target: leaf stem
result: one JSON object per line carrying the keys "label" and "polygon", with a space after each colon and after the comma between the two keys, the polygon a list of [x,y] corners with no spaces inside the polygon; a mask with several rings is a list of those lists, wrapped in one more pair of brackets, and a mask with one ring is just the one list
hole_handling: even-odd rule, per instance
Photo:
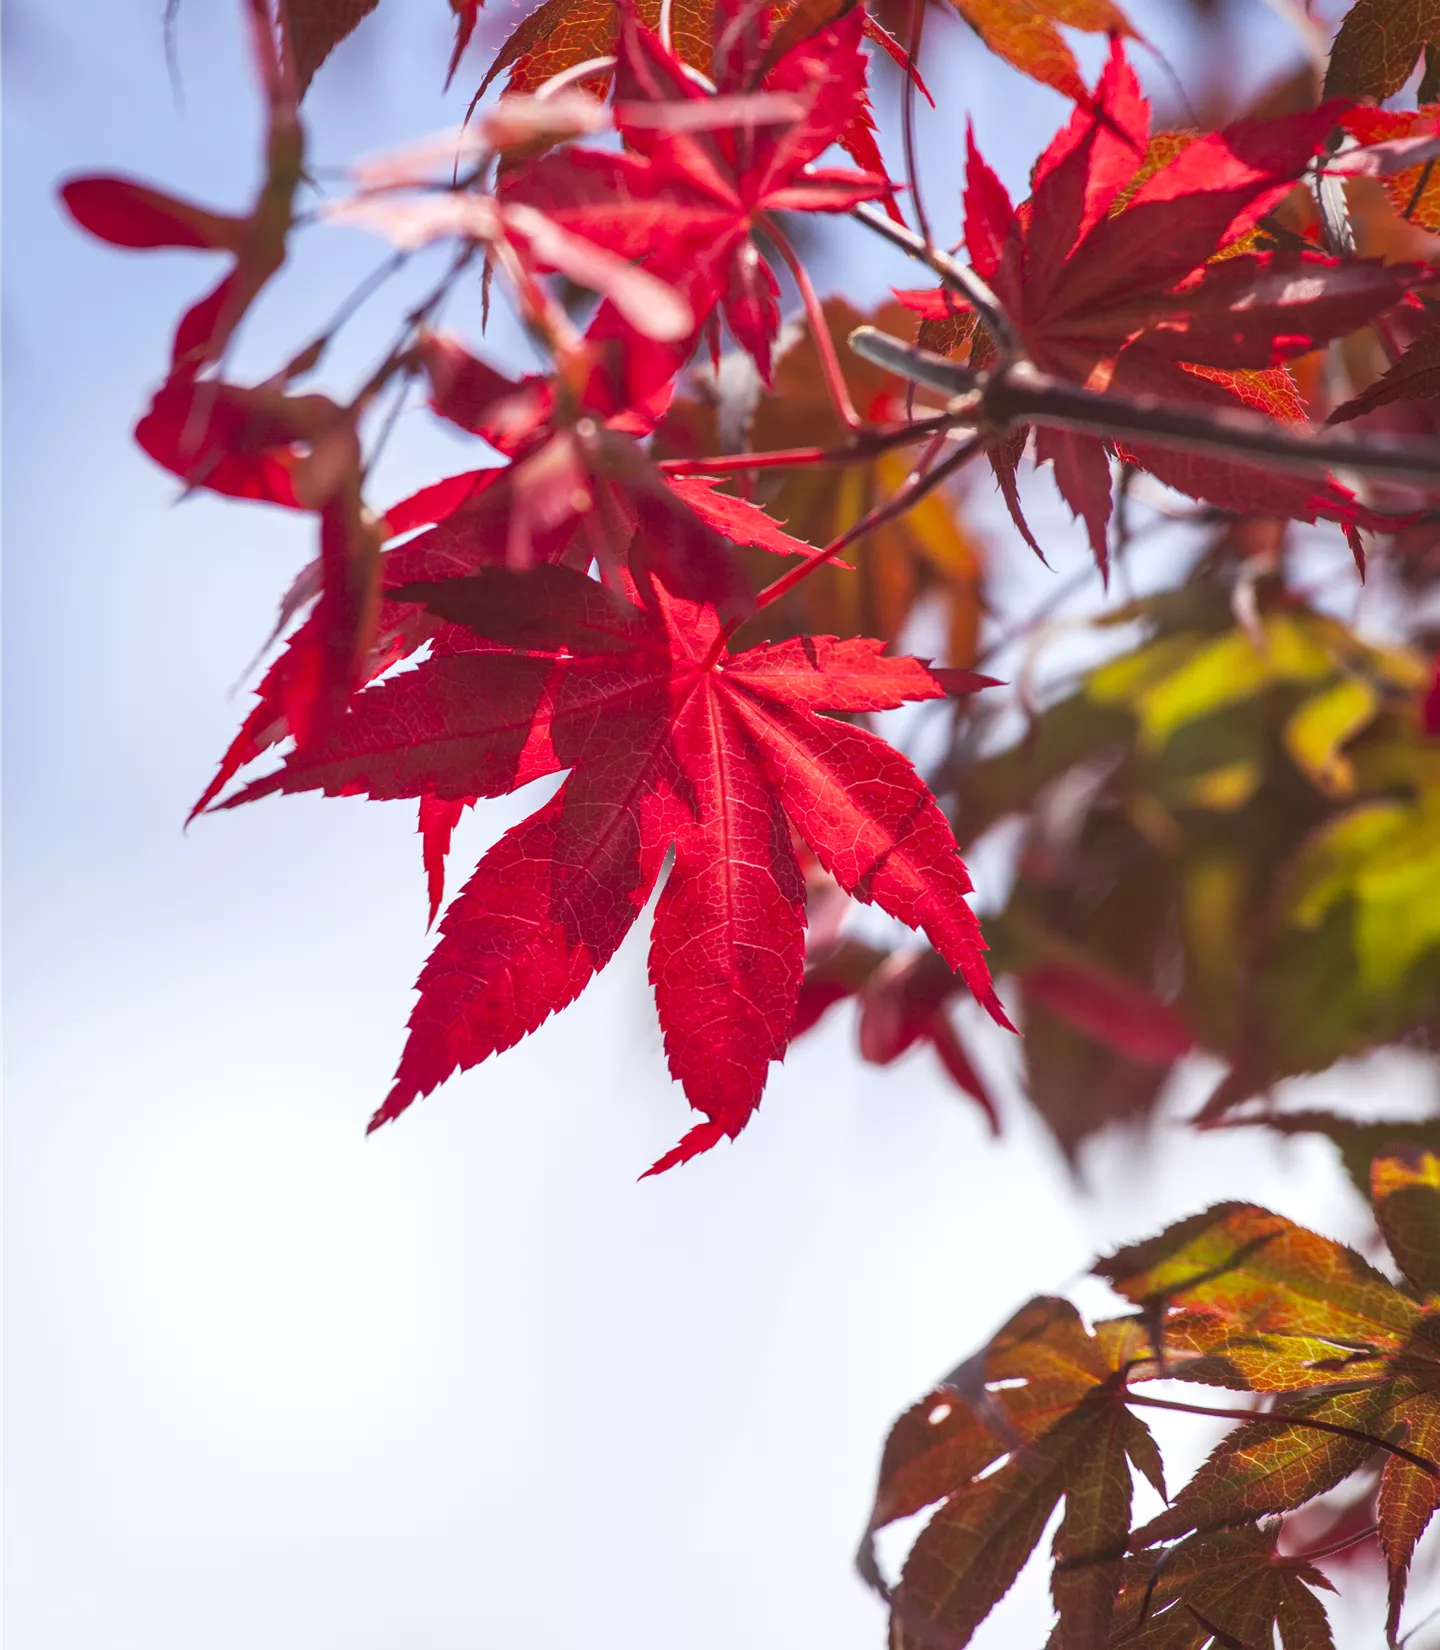
{"label": "leaf stem", "polygon": [[1336,1555],[1376,1535],[1379,1529],[1378,1523],[1372,1523],[1360,1529],[1330,1542],[1310,1551],[1286,1555],[1288,1559],[1295,1562],[1314,1563]]}
{"label": "leaf stem", "polygon": [[885,523],[903,514],[942,483],[980,450],[984,440],[977,436],[965,442],[931,471],[912,477],[900,491],[873,509],[816,555],[789,570],[759,592],[756,598],[756,609],[769,605],[783,596],[820,567],[829,563],[851,545]]}
{"label": "leaf stem", "polygon": [[1200,1405],[1131,1393],[1126,1395],[1127,1403],[1177,1412],[1279,1427],[1296,1427],[1322,1431],[1360,1441],[1387,1452],[1412,1464],[1432,1477],[1440,1478],[1439,1465],[1403,1447],[1356,1428],[1339,1423],[1281,1413]]}
{"label": "leaf stem", "polygon": [[854,407],[820,301],[805,267],[778,226],[772,220],[765,220],[766,237],[771,240],[787,265],[801,295],[827,386],[838,417],[848,429],[857,430],[864,424]]}
{"label": "leaf stem", "polygon": [[678,458],[659,461],[658,468],[666,474],[683,476],[717,474],[817,465],[830,465],[863,462],[889,450],[929,439],[947,429],[952,421],[944,414],[910,423],[893,430],[873,433],[862,427],[851,442],[828,448],[817,446],[712,456],[692,459]]}

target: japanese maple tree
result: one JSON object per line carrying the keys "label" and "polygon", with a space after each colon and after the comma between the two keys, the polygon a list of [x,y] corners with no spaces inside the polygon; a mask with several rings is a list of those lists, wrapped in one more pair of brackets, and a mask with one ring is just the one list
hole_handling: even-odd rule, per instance
{"label": "japanese maple tree", "polygon": [[[889,1602],[894,1646],[960,1650],[1007,1591],[1053,1521],[1054,1650],[1317,1650],[1335,1643],[1323,1599],[1337,1554],[1372,1547],[1386,1571],[1388,1643],[1402,1642],[1409,1576],[1440,1497],[1440,1118],[1393,1120],[1276,1105],[1276,1086],[1387,1045],[1431,1049],[1440,1030],[1440,688],[1427,603],[1440,571],[1440,8],[1428,0],[1361,0],[1325,9],[1276,0],[1309,54],[1303,69],[1247,107],[1197,87],[1192,108],[1134,17],[1105,0],[665,0],[544,0],[502,40],[475,0],[452,0],[454,47],[435,79],[475,93],[460,127],[333,172],[309,155],[302,103],[311,81],[378,0],[244,0],[266,130],[260,179],[247,207],[227,211],[121,175],[74,177],[61,192],[73,220],[114,247],[208,255],[221,273],[180,315],[134,439],[183,486],[310,517],[314,555],[285,594],[256,698],[191,816],[304,790],[415,807],[434,943],[378,1125],[533,1032],[582,993],[649,907],[649,970],[669,1071],[698,1119],[646,1173],[667,1172],[746,1128],[791,1040],[855,997],[861,1056],[882,1065],[923,1044],[996,1130],[1017,1098],[995,1081],[995,1044],[1011,1044],[1028,1101],[1072,1159],[1101,1127],[1144,1122],[1180,1065],[1207,1053],[1223,1070],[1192,1123],[1328,1136],[1373,1211],[1381,1264],[1253,1205],[1221,1204],[1097,1264],[1125,1309],[1094,1320],[1060,1297],[1033,1300],[894,1425],[858,1567]],[[926,190],[917,112],[957,55],[988,52],[1061,96],[1058,130],[1027,134],[1027,192],[1007,188],[962,105],[935,111],[965,160],[956,199]],[[362,227],[394,250],[259,382],[241,379],[233,348],[255,302],[286,277],[295,237]],[[374,498],[373,470],[399,409],[415,400],[475,446],[472,464],[390,504]],[[402,269],[427,258],[437,277],[357,384],[327,376],[331,340]],[[548,777],[559,786],[445,897],[450,840],[466,809]],[[544,364],[518,376],[443,322],[458,292],[511,306]],[[1187,1485],[1171,1487],[1146,1411],[1191,1412],[1236,1423]],[[1018,817],[1010,888],[978,918],[962,850]],[[888,259],[894,297],[869,314],[831,287],[842,259]],[[1102,663],[1047,665],[1055,618],[1116,638]],[[1039,607],[1008,607],[1004,573],[1038,552],[1058,565]],[[930,1511],[898,1573],[879,1557],[877,1531]],[[1302,1507],[1343,1496],[1344,1535],[1304,1543]],[[1351,611],[1362,577],[1393,599],[1387,623],[1362,628]],[[912,940],[855,931],[854,906],[874,905]],[[1128,595],[1146,539],[1169,559]]]}

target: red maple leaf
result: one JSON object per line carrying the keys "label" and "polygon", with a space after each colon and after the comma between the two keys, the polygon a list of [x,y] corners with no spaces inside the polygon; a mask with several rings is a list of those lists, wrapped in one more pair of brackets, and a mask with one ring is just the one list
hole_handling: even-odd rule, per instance
{"label": "red maple leaf", "polygon": [[[594,560],[610,572],[660,570],[671,585],[735,612],[751,601],[732,552],[747,545],[784,556],[815,556],[814,547],[788,534],[759,506],[719,491],[707,477],[669,477],[656,470],[625,432],[646,428],[646,418],[616,403],[606,372],[597,368],[569,425],[558,422],[555,384],[548,378],[509,379],[450,339],[431,334],[420,346],[436,412],[487,440],[512,462],[447,478],[392,506],[384,518],[389,537],[416,536],[381,554],[375,576],[382,596],[356,685],[373,680],[434,637],[440,622],[392,593],[411,582],[462,577],[488,567],[563,563],[583,572]],[[236,388],[200,422],[190,473],[202,462],[210,488],[295,505],[293,471],[304,457],[286,438],[293,430]],[[190,816],[205,810],[238,771],[306,724],[318,658],[323,657],[329,615],[317,608],[296,630],[261,682],[251,709]],[[420,810],[432,921],[439,903],[446,850],[461,804],[449,815]],[[318,565],[298,579],[282,607],[277,635],[321,586]],[[165,440],[175,442],[194,416],[188,399],[173,409],[157,397]],[[142,446],[166,463],[155,432],[142,424]],[[603,423],[598,408],[619,406]]]}
{"label": "red maple leaf", "polygon": [[443,89],[448,90],[475,29],[482,0],[449,0],[456,19],[456,35]]}
{"label": "red maple leaf", "polygon": [[192,368],[181,367],[161,387],[135,429],[137,443],[154,460],[188,484],[229,496],[314,512],[318,519],[317,577],[304,587],[316,603],[303,648],[295,654],[287,696],[288,729],[302,740],[341,712],[350,693],[365,680],[364,663],[375,639],[382,524],[367,510],[362,495],[361,451],[354,413],[321,394],[292,395],[276,385],[244,386],[196,376]]}
{"label": "red maple leaf", "polygon": [[[685,293],[700,325],[719,308],[734,336],[769,380],[771,350],[779,326],[778,283],[755,238],[762,234],[788,256],[788,247],[773,215],[785,211],[843,211],[890,191],[884,173],[814,166],[817,157],[850,128],[865,96],[866,62],[862,47],[863,13],[860,9],[783,52],[767,70],[748,33],[749,51],[717,51],[715,93],[699,88],[683,63],[631,14],[622,23],[617,47],[616,122],[629,148],[620,154],[572,148],[534,162],[505,187],[500,198],[532,204],[566,229],[627,258],[637,258]],[[766,125],[747,120],[686,129],[688,122],[646,119],[647,108],[703,108],[707,102],[756,90],[791,95],[798,109],[793,119]]]}
{"label": "red maple leaf", "polygon": [[[1373,319],[1434,273],[1419,265],[1336,259],[1309,250],[1243,251],[1236,244],[1287,194],[1337,124],[1343,105],[1267,121],[1243,122],[1186,142],[1170,134],[1151,146],[1148,106],[1117,39],[1090,109],[1079,109],[1037,162],[1031,199],[1018,209],[969,139],[964,233],[971,260],[1012,319],[1025,352],[1038,367],[1095,388],[1221,407],[1243,406],[1302,423],[1304,410],[1283,363]],[[1197,457],[1137,444],[1123,453],[1177,489],[1235,511],[1365,520],[1348,489],[1290,481],[1254,464]],[[1097,560],[1104,566],[1111,502],[1108,444],[1089,436],[1047,429],[1037,432],[1037,457],[1053,464],[1057,486],[1077,518],[1084,519]],[[992,459],[1016,523],[1033,545],[1019,505],[1015,474],[1024,431],[992,447]],[[902,294],[921,313],[939,320],[961,308],[950,294]],[[979,367],[995,359],[989,339],[981,339],[972,358]]]}
{"label": "red maple leaf", "polygon": [[[113,175],[92,175],[70,179],[59,191],[67,211],[80,226],[111,245],[138,250],[178,248],[229,253],[233,260],[231,268],[215,288],[181,315],[172,346],[172,366],[197,370],[220,357],[257,296],[285,263],[295,197],[304,173],[304,137],[296,112],[296,87],[282,65],[273,31],[259,27],[250,33],[267,107],[264,174],[248,216],[216,213],[132,179]],[[313,47],[322,59],[330,47]]]}
{"label": "red maple leaf", "polygon": [[671,1071],[705,1118],[651,1172],[668,1168],[739,1132],[759,1103],[770,1061],[782,1058],[793,1031],[804,960],[804,884],[791,833],[797,832],[844,889],[923,932],[999,1021],[1006,1023],[983,960],[984,941],[966,899],[972,889],[949,824],[908,760],[872,733],[816,713],[878,710],[945,695],[945,685],[918,659],[883,657],[879,641],[808,638],[731,655],[714,607],[679,599],[652,583],[641,605],[566,567],[541,567],[521,575],[502,569],[406,589],[447,626],[426,663],[365,691],[326,743],[291,755],[279,772],[244,787],[226,806],[282,790],[424,798],[433,807],[508,793],[535,778],[569,769],[557,795],[488,852],[443,919],[441,939],[425,968],[394,1086],[370,1126],[390,1121],[452,1074],[512,1045],[576,996],[615,951],[647,901],[672,846],[676,859],[656,905],[649,963]]}

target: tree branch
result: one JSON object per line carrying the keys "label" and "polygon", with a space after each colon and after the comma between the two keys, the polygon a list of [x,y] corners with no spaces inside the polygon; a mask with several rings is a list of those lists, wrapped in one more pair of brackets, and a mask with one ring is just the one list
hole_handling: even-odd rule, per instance
{"label": "tree branch", "polygon": [[999,433],[1024,424],[1071,430],[1109,440],[1134,441],[1302,474],[1322,473],[1332,467],[1440,492],[1440,442],[1371,435],[1301,431],[1242,408],[1193,409],[1161,398],[1095,391],[1043,372],[1022,360],[983,373],[910,346],[873,328],[861,327],[850,336],[851,347],[866,360],[950,397],[953,423]]}

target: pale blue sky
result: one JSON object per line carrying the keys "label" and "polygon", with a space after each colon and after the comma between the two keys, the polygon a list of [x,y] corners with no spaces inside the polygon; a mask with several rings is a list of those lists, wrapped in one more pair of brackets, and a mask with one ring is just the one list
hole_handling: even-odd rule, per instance
{"label": "pale blue sky", "polygon": [[[309,548],[302,522],[201,497],[177,507],[175,484],[130,446],[127,429],[160,370],[174,315],[208,284],[203,258],[116,254],[78,235],[54,210],[54,181],[75,170],[126,170],[225,206],[243,203],[252,184],[257,114],[229,0],[185,0],[178,30],[185,106],[173,102],[153,0],[7,8],[4,113],[7,1625],[10,1650],[469,1650],[522,1641],[536,1650],[879,1646],[882,1614],[849,1570],[886,1425],[1032,1291],[1062,1287],[1095,1250],[1223,1195],[1250,1196],[1348,1233],[1359,1218],[1320,1146],[1176,1137],[1152,1161],[1113,1141],[1092,1155],[1093,1198],[1078,1197],[1024,1109],[1012,1104],[999,1146],[921,1053],[887,1073],[858,1065],[845,1015],[796,1047],[741,1141],[655,1183],[634,1176],[686,1128],[687,1109],[665,1075],[638,932],[584,999],[511,1054],[458,1081],[369,1142],[362,1128],[391,1071],[428,938],[411,810],[304,798],[180,826],[245,708],[231,692]],[[437,100],[450,20],[441,0],[389,3],[316,84],[314,155],[336,162],[455,119],[469,87]],[[952,90],[1016,186],[1061,104],[971,53]],[[311,236],[297,276],[254,317],[239,367],[263,373],[329,308],[361,239]],[[377,488],[379,503],[465,458],[418,413],[404,421]],[[1039,1644],[1047,1615],[1042,1586],[1021,1588],[980,1642]],[[460,833],[457,869],[531,804],[496,803]],[[381,337],[364,326],[335,364],[341,386]],[[864,252],[871,293],[886,270]]]}

